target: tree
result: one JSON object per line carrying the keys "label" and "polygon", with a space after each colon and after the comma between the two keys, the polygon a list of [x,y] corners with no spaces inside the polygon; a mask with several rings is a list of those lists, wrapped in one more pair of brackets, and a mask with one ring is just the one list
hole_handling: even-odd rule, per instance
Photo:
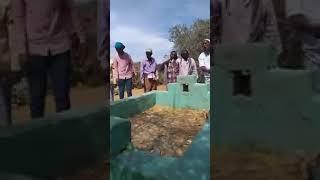
{"label": "tree", "polygon": [[202,43],[204,39],[209,38],[210,38],[210,23],[209,19],[206,20],[198,19],[189,27],[187,25],[183,24],[179,24],[174,26],[170,28],[169,33],[170,35],[168,40],[174,43],[174,47],[178,52],[178,53],[185,48],[189,50],[189,52],[190,56],[196,60],[202,50]]}

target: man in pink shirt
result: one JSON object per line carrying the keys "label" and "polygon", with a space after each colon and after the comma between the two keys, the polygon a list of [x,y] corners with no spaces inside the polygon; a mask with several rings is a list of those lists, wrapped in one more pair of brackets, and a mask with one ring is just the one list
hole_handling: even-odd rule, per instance
{"label": "man in pink shirt", "polygon": [[127,93],[127,96],[130,97],[132,96],[133,83],[132,79],[135,73],[134,74],[134,69],[133,62],[129,54],[125,52],[124,51],[125,47],[122,43],[118,42],[116,42],[115,47],[117,54],[113,59],[113,64],[114,68],[113,73],[114,82],[117,82],[119,89],[119,93],[120,99],[124,99],[124,92],[126,89]]}
{"label": "man in pink shirt", "polygon": [[12,15],[16,32],[15,41],[17,41],[20,60],[24,70],[26,71],[29,83],[31,102],[30,106],[32,118],[40,118],[44,116],[45,102],[47,83],[47,74],[51,78],[52,86],[56,103],[56,113],[70,109],[70,94],[71,64],[70,60],[71,38],[73,35],[77,35],[79,41],[82,54],[82,58],[86,58],[86,42],[84,30],[80,25],[80,21],[74,4],[72,0],[11,0],[12,6]]}

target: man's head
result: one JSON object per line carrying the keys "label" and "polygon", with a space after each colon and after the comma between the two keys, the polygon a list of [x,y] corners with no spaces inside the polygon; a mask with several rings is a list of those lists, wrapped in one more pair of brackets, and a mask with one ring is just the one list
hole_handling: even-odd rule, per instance
{"label": "man's head", "polygon": [[152,56],[152,49],[150,48],[149,47],[146,51],[146,57],[150,60]]}
{"label": "man's head", "polygon": [[189,58],[189,53],[187,49],[185,49],[181,51],[181,57],[186,60]]}
{"label": "man's head", "polygon": [[170,55],[170,59],[177,59],[178,58],[177,53],[176,51],[171,51]]}
{"label": "man's head", "polygon": [[204,40],[202,46],[203,44],[203,51],[209,53],[210,51],[210,39],[206,39]]}
{"label": "man's head", "polygon": [[119,55],[123,55],[124,53],[125,46],[120,42],[116,42],[115,44],[115,48],[117,52]]}

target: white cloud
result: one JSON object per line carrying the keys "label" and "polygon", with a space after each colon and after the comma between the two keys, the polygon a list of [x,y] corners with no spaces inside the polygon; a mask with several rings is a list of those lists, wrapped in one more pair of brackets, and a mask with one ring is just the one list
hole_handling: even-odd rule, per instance
{"label": "white cloud", "polygon": [[115,53],[114,46],[115,41],[119,41],[124,43],[126,47],[126,51],[130,54],[135,61],[141,61],[145,56],[145,48],[152,48],[154,52],[154,56],[158,62],[163,60],[164,55],[169,54],[174,44],[168,41],[168,31],[171,26],[178,24],[189,23],[198,18],[209,18],[210,11],[209,0],[185,0],[171,1],[167,0],[159,1],[142,0],[138,1],[121,0],[121,4],[119,0],[111,0],[111,17],[110,42],[111,53]]}
{"label": "white cloud", "polygon": [[154,56],[158,62],[162,61],[164,55],[169,53],[173,45],[167,38],[162,37],[156,33],[148,32],[148,29],[146,28],[131,27],[123,25],[115,25],[111,24],[111,30],[110,34],[111,42],[111,52],[115,53],[113,46],[116,41],[119,41],[125,44],[127,52],[131,54],[132,58],[136,61],[139,61],[145,57],[145,48],[152,48]]}

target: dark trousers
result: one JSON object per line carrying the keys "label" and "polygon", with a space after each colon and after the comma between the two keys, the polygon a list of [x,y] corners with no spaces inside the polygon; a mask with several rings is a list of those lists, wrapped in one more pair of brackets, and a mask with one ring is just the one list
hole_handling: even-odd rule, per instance
{"label": "dark trousers", "polygon": [[0,76],[0,126],[8,126],[12,124],[12,119],[11,114],[12,116],[11,109],[11,86],[7,80],[3,79],[2,80]]}
{"label": "dark trousers", "polygon": [[45,106],[45,100],[47,92],[47,80],[48,74],[51,81],[55,99],[56,107],[56,112],[61,112],[70,109],[70,92],[71,74],[70,51],[55,55],[41,56],[35,55],[29,56],[28,73],[28,77],[30,92],[31,104],[30,102],[31,118],[40,118],[44,116]]}
{"label": "dark trousers", "polygon": [[120,99],[123,99],[124,97],[124,93],[126,89],[127,92],[127,96],[130,97],[132,96],[132,89],[133,85],[132,78],[128,79],[120,79],[118,80],[119,94]]}

